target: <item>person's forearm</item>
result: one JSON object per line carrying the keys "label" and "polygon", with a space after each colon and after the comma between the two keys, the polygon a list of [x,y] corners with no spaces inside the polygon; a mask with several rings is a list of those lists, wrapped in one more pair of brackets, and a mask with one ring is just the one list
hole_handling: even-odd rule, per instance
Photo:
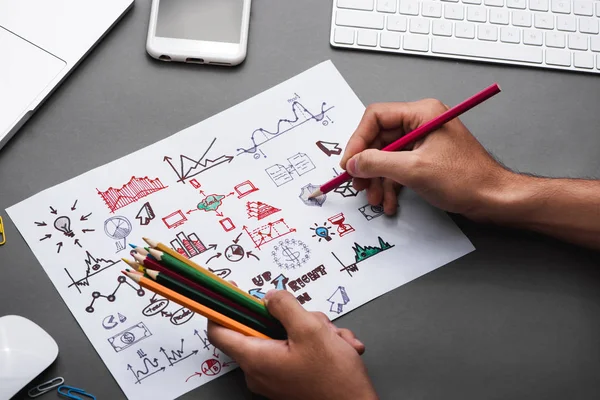
{"label": "person's forearm", "polygon": [[600,181],[590,180],[541,178],[509,173],[501,186],[500,190],[490,198],[486,219],[498,224],[536,231],[567,241],[588,247],[600,249]]}

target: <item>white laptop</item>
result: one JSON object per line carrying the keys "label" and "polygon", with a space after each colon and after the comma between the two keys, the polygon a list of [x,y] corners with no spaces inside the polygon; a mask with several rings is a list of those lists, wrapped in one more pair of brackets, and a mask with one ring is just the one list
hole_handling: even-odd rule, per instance
{"label": "white laptop", "polygon": [[0,148],[5,144],[49,95],[56,88],[91,49],[131,7],[134,0],[0,0]]}

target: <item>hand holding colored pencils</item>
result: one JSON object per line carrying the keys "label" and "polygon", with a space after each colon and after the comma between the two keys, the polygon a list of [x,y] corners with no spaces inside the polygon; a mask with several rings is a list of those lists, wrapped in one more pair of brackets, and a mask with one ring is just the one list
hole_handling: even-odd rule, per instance
{"label": "hand holding colored pencils", "polygon": [[[493,84],[482,91],[469,98],[416,129],[400,138],[382,149],[382,151],[395,151],[400,150],[409,144],[440,128],[444,124],[458,117],[462,114],[480,104],[500,92],[501,90],[498,84]],[[321,186],[318,190],[311,194],[308,198],[313,199],[323,195],[333,190],[353,178],[348,172],[344,172]]]}
{"label": "hand holding colored pencils", "polygon": [[135,250],[133,254],[135,261],[123,259],[134,271],[128,270],[122,272],[141,286],[150,290],[193,311],[219,324],[248,336],[252,336],[267,339],[286,339],[286,332],[282,325],[270,315],[264,303],[214,274],[159,242],[144,238],[151,248],[146,249],[132,245]]}

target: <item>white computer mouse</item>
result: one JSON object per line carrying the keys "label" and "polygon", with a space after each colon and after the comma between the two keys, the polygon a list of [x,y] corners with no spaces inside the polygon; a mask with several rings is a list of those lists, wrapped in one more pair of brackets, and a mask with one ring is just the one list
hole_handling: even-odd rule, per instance
{"label": "white computer mouse", "polygon": [[52,337],[38,325],[26,318],[14,315],[0,317],[0,399],[9,399],[28,384],[54,361],[58,354],[58,346]]}

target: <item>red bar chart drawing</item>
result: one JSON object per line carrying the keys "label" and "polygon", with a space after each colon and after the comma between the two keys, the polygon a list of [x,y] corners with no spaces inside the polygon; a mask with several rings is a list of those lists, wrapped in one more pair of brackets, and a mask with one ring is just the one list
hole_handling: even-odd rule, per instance
{"label": "red bar chart drawing", "polygon": [[176,235],[176,239],[170,242],[172,248],[176,251],[183,256],[187,258],[191,258],[205,252],[207,248],[194,232],[188,235],[187,236],[184,232],[180,232]]}
{"label": "red bar chart drawing", "polygon": [[104,191],[96,190],[112,213],[119,209],[135,202],[153,193],[167,188],[168,187],[163,185],[159,178],[154,179],[150,179],[147,177],[140,178],[132,177],[130,181],[118,189],[111,187]]}

